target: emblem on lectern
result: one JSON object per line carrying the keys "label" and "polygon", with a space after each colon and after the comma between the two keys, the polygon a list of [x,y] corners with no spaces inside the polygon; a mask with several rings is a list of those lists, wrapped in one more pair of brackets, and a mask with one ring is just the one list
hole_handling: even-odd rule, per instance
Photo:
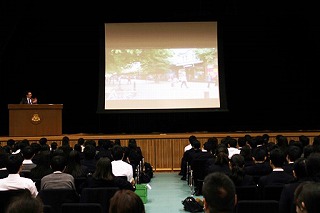
{"label": "emblem on lectern", "polygon": [[35,113],[35,115],[34,113],[31,119],[32,123],[35,124],[39,124],[41,122],[41,118],[40,118],[39,114]]}

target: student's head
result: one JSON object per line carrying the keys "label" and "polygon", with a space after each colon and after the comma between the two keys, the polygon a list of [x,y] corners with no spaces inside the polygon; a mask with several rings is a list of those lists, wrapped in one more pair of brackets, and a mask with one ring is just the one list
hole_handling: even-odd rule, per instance
{"label": "student's head", "polygon": [[263,148],[256,148],[253,152],[253,158],[255,161],[259,161],[261,162],[266,160],[267,156],[267,151]]}
{"label": "student's head", "polygon": [[115,144],[112,148],[112,155],[114,160],[120,160],[122,159],[124,154],[124,150],[122,146],[116,145]]}
{"label": "student's head", "polygon": [[95,158],[96,152],[96,148],[92,145],[86,145],[83,151],[85,159],[90,160]]}
{"label": "student's head", "polygon": [[115,177],[114,176],[112,172],[112,167],[111,160],[107,157],[100,157],[96,164],[96,169],[94,173],[93,172],[93,177],[97,179],[104,179],[111,180]]}
{"label": "student's head", "polygon": [[293,162],[299,158],[300,158],[303,152],[303,151],[300,147],[295,145],[292,145],[288,147],[287,152],[287,158],[288,160]]}
{"label": "student's head", "polygon": [[133,139],[129,139],[128,144],[128,148],[132,149],[136,149],[137,148],[137,144],[135,139],[131,138]]}
{"label": "student's head", "polygon": [[35,152],[32,146],[29,145],[22,148],[24,149],[21,150],[22,156],[23,154],[24,159],[31,159],[35,154]]}
{"label": "student's head", "polygon": [[52,157],[50,165],[53,171],[59,171],[63,172],[66,166],[66,160],[64,156],[58,155],[53,157]]}
{"label": "student's head", "polygon": [[50,145],[52,151],[53,149],[53,151],[57,149],[58,145],[57,142],[52,142]]}
{"label": "student's head", "polygon": [[236,191],[235,186],[233,182],[226,174],[218,172],[214,172],[207,175],[204,180],[202,190],[204,201],[204,209],[206,213],[218,213],[222,212],[226,213],[230,213],[234,212],[236,201]]}
{"label": "student's head", "polygon": [[32,196],[29,190],[25,190],[25,193],[22,194],[14,198],[9,204],[7,208],[6,213],[22,213],[20,212],[27,213],[43,213],[43,202],[38,198]]}
{"label": "student's head", "polygon": [[134,192],[131,190],[118,190],[110,200],[109,213],[145,213],[145,208],[141,198]]}
{"label": "student's head", "polygon": [[320,211],[320,205],[319,201],[320,197],[320,183],[318,182],[313,182],[305,181],[307,182],[302,182],[296,189],[294,195],[296,208],[296,212],[299,213],[319,213]]}
{"label": "student's head", "polygon": [[318,181],[319,180],[320,168],[320,153],[313,153],[309,155],[306,161],[306,165],[308,176]]}
{"label": "student's head", "polygon": [[282,167],[283,167],[285,160],[285,156],[283,152],[280,148],[276,148],[270,151],[270,160],[272,164],[270,164],[277,168]]}
{"label": "student's head", "polygon": [[298,179],[304,178],[307,177],[308,173],[307,175],[306,159],[302,157],[300,158],[299,158],[294,162],[293,167],[293,175]]}
{"label": "student's head", "polygon": [[189,136],[188,140],[191,145],[193,145],[193,141],[194,141],[198,138],[194,135],[190,135],[192,136]]}
{"label": "student's head", "polygon": [[229,162],[230,162],[231,168],[236,168],[234,167],[243,168],[245,164],[245,160],[243,156],[240,154],[234,154],[231,158]]}
{"label": "student's head", "polygon": [[45,137],[43,137],[39,139],[39,144],[42,145],[47,144],[48,139]]}
{"label": "student's head", "polygon": [[196,139],[196,140],[193,141],[193,148],[196,149],[200,149],[201,145],[200,141]]}
{"label": "student's head", "polygon": [[78,137],[77,144],[81,145],[84,145],[85,141],[85,139],[81,137],[79,139]]}
{"label": "student's head", "polygon": [[7,159],[6,166],[7,170],[9,173],[10,174],[17,174],[20,170],[22,166],[23,161],[24,159],[20,153],[16,154],[10,154]]}

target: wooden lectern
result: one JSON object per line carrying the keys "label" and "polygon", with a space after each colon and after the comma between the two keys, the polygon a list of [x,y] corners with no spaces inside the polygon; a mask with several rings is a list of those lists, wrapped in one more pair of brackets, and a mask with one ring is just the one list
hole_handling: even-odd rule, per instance
{"label": "wooden lectern", "polygon": [[53,136],[62,135],[62,112],[63,104],[8,104],[9,114],[9,137],[16,136]]}

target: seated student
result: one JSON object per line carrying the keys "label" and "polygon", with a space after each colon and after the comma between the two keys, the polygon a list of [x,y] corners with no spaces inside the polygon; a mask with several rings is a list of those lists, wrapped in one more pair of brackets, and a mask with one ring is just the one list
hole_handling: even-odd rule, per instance
{"label": "seated student", "polygon": [[294,180],[294,179],[293,175],[289,174],[288,173],[284,171],[283,167],[285,160],[285,156],[283,152],[280,148],[276,148],[270,151],[270,164],[273,170],[270,174],[262,176],[260,178],[258,182],[258,186],[262,188],[268,185],[283,185],[290,182]]}
{"label": "seated student", "polygon": [[237,204],[236,193],[236,189],[234,184],[232,180],[225,174],[221,172],[209,173],[205,178],[202,189],[204,206],[204,213],[234,213],[236,202]]}
{"label": "seated student", "polygon": [[22,155],[20,153],[18,154],[13,154],[9,155],[6,161],[6,166],[7,170],[9,173],[8,177],[0,179],[0,191],[11,190],[23,189],[27,189],[31,192],[32,196],[36,197],[38,193],[38,191],[34,182],[29,178],[20,177],[20,173],[22,169],[22,165],[23,159]]}
{"label": "seated student", "polygon": [[89,173],[89,172],[88,168],[84,165],[81,164],[80,154],[78,151],[74,150],[73,150],[69,153],[68,161],[66,166],[65,173],[71,174],[74,178],[86,178]]}
{"label": "seated student", "polygon": [[137,144],[136,140],[132,138],[128,140],[128,146],[126,147],[124,147],[124,157],[123,159],[127,162],[132,165],[134,173],[134,177],[136,177],[136,169],[139,164],[142,163],[143,157],[142,151],[140,147]]}
{"label": "seated student", "polygon": [[23,193],[22,195],[18,196],[11,201],[8,206],[6,210],[6,213],[22,213],[20,212],[29,213],[43,213],[43,202],[38,198],[32,196],[31,193]]}
{"label": "seated student", "polygon": [[230,169],[231,171],[229,175],[229,176],[232,180],[236,186],[248,186],[255,185],[255,183],[253,177],[254,176],[248,175],[245,173],[243,167],[244,169],[245,162],[244,157],[240,154],[234,154],[231,158],[229,162]]}
{"label": "seated student", "polygon": [[130,212],[139,213],[145,213],[145,208],[142,199],[134,192],[130,190],[118,190],[110,200],[109,213],[126,213]]}
{"label": "seated student", "polygon": [[182,175],[181,180],[186,180],[187,172],[187,162],[185,158],[185,154],[188,150],[192,149],[193,145],[193,141],[197,139],[196,136],[192,135],[188,138],[189,143],[188,145],[184,147],[184,151],[183,155],[181,159],[181,170],[179,174],[180,175]]}
{"label": "seated student", "polygon": [[222,172],[229,175],[231,171],[230,170],[229,165],[228,150],[226,146],[222,144],[219,144],[218,148],[217,146],[215,157],[207,160],[206,171],[205,170],[206,174],[207,174],[215,172]]}
{"label": "seated student", "polygon": [[294,198],[296,206],[296,212],[299,213],[319,213],[320,211],[320,205],[319,201],[320,197],[320,182],[307,181],[299,184],[295,191]]}
{"label": "seated student", "polygon": [[112,151],[113,161],[111,162],[112,166],[112,173],[116,176],[126,176],[128,181],[133,184],[136,182],[134,182],[133,173],[133,166],[123,160],[124,154],[124,148],[118,145],[114,145],[112,148]]}
{"label": "seated student", "polygon": [[120,177],[115,176],[112,172],[112,166],[111,161],[109,158],[105,157],[101,157],[97,162],[96,170],[95,171],[92,175],[92,177],[87,177],[87,182],[82,186],[81,187],[95,188],[100,187],[119,187],[119,189],[127,189],[132,191],[136,190],[135,189],[131,183],[124,179]]}
{"label": "seated student", "polygon": [[50,165],[53,171],[54,172],[45,176],[41,179],[41,189],[72,189],[76,190],[76,189],[73,176],[64,172],[64,171],[66,167],[66,160],[64,156],[56,155],[58,156],[54,156],[51,160]]}
{"label": "seated student", "polygon": [[41,151],[39,154],[39,160],[37,164],[34,168],[31,169],[30,174],[30,178],[34,180],[35,179],[40,179],[46,175],[51,174],[53,171],[51,167],[50,166],[51,154],[49,150],[45,151]]}
{"label": "seated student", "polygon": [[3,178],[7,177],[9,173],[8,172],[6,166],[6,160],[8,157],[9,153],[6,152],[3,147],[0,147],[0,179]]}
{"label": "seated student", "polygon": [[294,199],[294,193],[295,189],[299,186],[300,183],[311,180],[308,176],[306,165],[306,159],[301,157],[294,162],[293,169],[293,174],[295,178],[294,181],[291,182],[287,184],[285,184],[283,190],[282,190],[279,202],[279,213],[296,213],[296,211]]}
{"label": "seated student", "polygon": [[289,145],[287,149],[286,160],[286,161],[283,167],[284,171],[292,175],[293,173],[293,168],[294,162],[302,156],[303,151],[299,146],[295,145]]}
{"label": "seated student", "polygon": [[263,148],[257,148],[253,151],[253,155],[252,158],[254,163],[252,165],[244,167],[244,170],[246,174],[251,175],[255,177],[255,181],[257,184],[260,178],[260,177],[271,173],[272,171],[272,167],[271,167],[269,162],[267,159],[267,151]]}
{"label": "seated student", "polygon": [[36,165],[32,160],[35,155],[35,153],[34,148],[29,145],[26,146],[21,149],[21,153],[24,158],[22,170],[21,172],[24,173],[28,173],[32,170],[31,169],[35,167]]}

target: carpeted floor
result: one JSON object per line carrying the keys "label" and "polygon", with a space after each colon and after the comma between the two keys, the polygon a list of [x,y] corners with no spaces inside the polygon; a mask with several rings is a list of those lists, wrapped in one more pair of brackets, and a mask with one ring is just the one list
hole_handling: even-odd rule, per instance
{"label": "carpeted floor", "polygon": [[[154,176],[149,184],[152,188],[147,190],[147,201],[145,205],[146,213],[167,213],[186,212],[183,208],[182,202],[186,197],[191,196],[191,188],[188,186],[187,181],[180,180],[181,176],[174,172],[168,173],[158,172],[160,173],[154,173]],[[197,197],[202,199],[202,196],[194,196],[195,198]]]}

